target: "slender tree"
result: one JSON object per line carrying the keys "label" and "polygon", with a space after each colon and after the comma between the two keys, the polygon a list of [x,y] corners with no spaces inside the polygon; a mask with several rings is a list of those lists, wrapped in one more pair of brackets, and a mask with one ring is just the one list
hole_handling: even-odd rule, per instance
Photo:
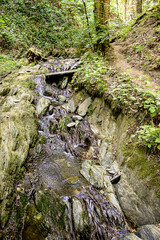
{"label": "slender tree", "polygon": [[125,0],[125,22],[127,19],[127,0]]}
{"label": "slender tree", "polygon": [[137,14],[141,14],[142,12],[142,0],[137,0],[136,8],[137,12]]}
{"label": "slender tree", "polygon": [[91,47],[94,48],[94,47],[91,34],[90,30],[89,19],[88,17],[86,4],[85,0],[82,0],[82,1],[84,8],[86,20],[87,24],[89,37],[91,42]]}
{"label": "slender tree", "polygon": [[94,0],[94,11],[95,23],[97,36],[96,49],[102,52],[102,53],[104,56],[107,52],[108,47],[109,49],[109,36],[108,32],[109,18],[110,0]]}

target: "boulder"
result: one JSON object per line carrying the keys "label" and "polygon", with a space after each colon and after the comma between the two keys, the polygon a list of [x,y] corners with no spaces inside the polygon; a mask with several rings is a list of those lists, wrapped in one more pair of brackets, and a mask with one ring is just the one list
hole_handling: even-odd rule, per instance
{"label": "boulder", "polygon": [[73,115],[72,118],[75,122],[77,120],[80,121],[83,119],[81,116],[77,115]]}
{"label": "boulder", "polygon": [[61,89],[65,89],[67,86],[69,77],[68,76],[64,76],[61,84]]}
{"label": "boulder", "polygon": [[67,101],[66,100],[66,97],[62,95],[59,95],[58,97],[58,101],[63,102]]}
{"label": "boulder", "polygon": [[68,110],[70,110],[70,112],[74,113],[76,110],[76,105],[74,100],[73,97],[69,100],[68,105]]}
{"label": "boulder", "polygon": [[40,98],[37,104],[36,109],[36,110],[38,114],[38,116],[45,115],[48,108],[51,102],[49,99],[43,97],[41,98]]}
{"label": "boulder", "polygon": [[78,114],[83,117],[84,116],[87,114],[88,109],[92,102],[92,100],[89,96],[86,100],[85,98],[85,101],[84,101],[79,105],[78,110]]}
{"label": "boulder", "polygon": [[75,126],[77,124],[74,122],[70,122],[72,123],[68,123],[67,126],[69,128],[71,128]]}
{"label": "boulder", "polygon": [[141,226],[146,224],[150,224],[154,222],[154,216],[150,209],[145,203],[142,198],[141,200],[137,194],[136,194],[131,186],[127,180],[126,176],[123,174],[122,173],[121,180],[115,186],[117,196],[121,207],[126,217],[135,227],[137,226]]}
{"label": "boulder", "polygon": [[68,103],[68,108],[70,112],[74,113],[76,110],[80,102],[84,99],[84,95],[83,92],[79,92],[79,93],[74,94],[71,98]]}
{"label": "boulder", "polygon": [[76,232],[80,232],[84,231],[84,230],[87,225],[87,217],[85,212],[85,208],[84,210],[83,206],[79,200],[75,198],[73,198],[72,201],[73,217],[74,225]]}
{"label": "boulder", "polygon": [[142,239],[145,240],[159,240],[160,238],[160,229],[154,225],[147,225],[143,226],[137,229],[136,235]]}
{"label": "boulder", "polygon": [[142,238],[137,237],[135,234],[131,233],[126,236],[120,239],[123,240],[140,240]]}
{"label": "boulder", "polygon": [[122,211],[118,201],[115,195],[115,191],[113,186],[110,181],[110,177],[106,175],[104,177],[104,181],[105,193],[106,197],[111,204],[120,212],[122,213]]}
{"label": "boulder", "polygon": [[33,62],[37,62],[41,60],[42,58],[41,53],[35,48],[30,48],[27,53],[27,58],[30,63]]}
{"label": "boulder", "polygon": [[49,96],[53,96],[54,94],[54,92],[51,86],[47,85],[46,84],[44,95]]}
{"label": "boulder", "polygon": [[93,163],[91,160],[85,160],[87,161],[83,162],[81,168],[80,172],[89,182],[90,178],[90,170]]}

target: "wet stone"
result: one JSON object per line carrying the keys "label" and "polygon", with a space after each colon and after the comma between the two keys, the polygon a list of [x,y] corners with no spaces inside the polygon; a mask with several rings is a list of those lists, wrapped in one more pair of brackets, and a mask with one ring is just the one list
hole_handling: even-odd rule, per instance
{"label": "wet stone", "polygon": [[54,107],[51,105],[49,108],[49,114],[51,115],[53,113]]}
{"label": "wet stone", "polygon": [[58,97],[58,101],[63,102],[67,101],[66,100],[66,97],[62,95],[59,95]]}
{"label": "wet stone", "polygon": [[78,199],[74,198],[72,199],[73,207],[73,217],[75,229],[78,232],[82,232],[84,229],[87,222],[86,220],[87,220],[86,218],[85,209],[83,209],[83,205],[82,204]]}
{"label": "wet stone", "polygon": [[42,99],[41,97],[39,101],[38,101],[36,109],[39,116],[41,115],[45,115],[48,108],[51,102],[49,99],[42,97]]}
{"label": "wet stone", "polygon": [[84,118],[78,115],[73,115],[72,118],[75,122],[77,120],[80,121]]}
{"label": "wet stone", "polygon": [[75,122],[70,122],[72,123],[67,124],[67,127],[70,128],[74,127],[76,124]]}
{"label": "wet stone", "polygon": [[14,103],[19,103],[21,101],[17,99],[16,100],[15,98]]}
{"label": "wet stone", "polygon": [[160,238],[160,229],[154,225],[146,225],[144,226],[143,226],[137,229],[136,235],[144,240],[159,240]]}
{"label": "wet stone", "polygon": [[85,100],[85,101],[80,104],[78,110],[78,114],[83,117],[84,116],[87,114],[88,109],[92,102],[91,98],[90,97],[86,99]]}
{"label": "wet stone", "polygon": [[61,89],[65,89],[67,87],[68,81],[68,76],[65,76],[62,81],[61,88]]}
{"label": "wet stone", "polygon": [[140,240],[142,239],[138,237],[134,234],[133,233],[129,234],[126,236],[120,239],[123,240]]}

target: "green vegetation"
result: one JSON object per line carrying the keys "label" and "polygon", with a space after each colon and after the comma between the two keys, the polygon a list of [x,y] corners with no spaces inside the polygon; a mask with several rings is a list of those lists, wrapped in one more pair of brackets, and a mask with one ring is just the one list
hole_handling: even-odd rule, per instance
{"label": "green vegetation", "polygon": [[135,141],[127,145],[126,142],[130,139],[128,138],[123,141],[123,145],[120,145],[121,148],[125,158],[125,162],[129,168],[134,169],[136,170],[141,179],[146,179],[147,186],[150,188],[154,186],[156,189],[156,193],[159,198],[160,196],[160,188],[159,184],[160,180],[159,167],[157,156],[158,155],[149,155],[144,151],[144,147],[142,146],[137,145],[137,139],[133,140]]}
{"label": "green vegetation", "polygon": [[43,144],[47,141],[46,140],[45,136],[41,136],[39,141],[42,145]]}
{"label": "green vegetation", "polygon": [[49,1],[45,0],[37,1],[18,0],[14,1],[2,0],[1,3],[0,27],[1,37],[1,49],[8,53],[11,53],[17,57],[23,56],[30,47],[34,46],[41,50],[43,55],[51,54],[55,56],[66,55],[66,56],[70,55],[71,56],[76,54],[74,48],[80,49],[84,44],[87,45],[90,40],[88,40],[88,32],[84,26],[85,20],[84,16],[82,16],[84,12],[82,2],[77,0],[76,2],[63,0],[64,1]]}
{"label": "green vegetation", "polygon": [[27,64],[24,61],[24,60],[19,61],[15,60],[10,56],[8,55],[0,54],[0,73],[1,75],[5,75],[7,73],[12,70],[14,70],[21,67],[21,66]]}
{"label": "green vegetation", "polygon": [[160,151],[160,124],[159,127],[155,127],[154,125],[145,125],[141,127],[141,130],[137,131],[139,142],[137,143],[144,143],[149,148],[153,147],[155,148],[157,147]]}
{"label": "green vegetation", "polygon": [[78,69],[78,73],[74,75],[73,82],[76,81],[77,76],[79,79],[79,74],[80,74],[82,79],[80,82],[87,90],[91,89],[95,89],[100,93],[98,94],[102,94],[106,91],[107,87],[107,84],[105,80],[104,79],[105,74],[107,69],[104,63],[104,59],[95,53],[89,52],[85,54],[82,59],[83,63],[83,65]]}
{"label": "green vegetation", "polygon": [[62,131],[66,131],[67,129],[67,125],[69,122],[69,118],[66,116],[64,116],[63,119],[61,119],[59,124],[61,132]]}
{"label": "green vegetation", "polygon": [[83,65],[78,70],[74,77],[74,83],[75,87],[81,88],[83,86],[90,94],[102,96],[108,101],[111,100],[111,106],[114,110],[114,107],[119,106],[124,113],[128,111],[135,114],[135,112],[141,114],[143,111],[143,120],[146,120],[147,122],[152,121],[156,124],[158,123],[160,116],[160,109],[159,107],[160,103],[160,99],[159,95],[153,93],[148,90],[145,90],[137,86],[129,75],[128,73],[118,73],[118,71],[110,66],[107,62],[104,62],[104,59],[95,53],[87,53],[83,58]]}
{"label": "green vegetation", "polygon": [[43,216],[50,216],[51,219],[53,224],[57,227],[61,229],[64,229],[65,227],[65,213],[66,205],[53,193],[48,192],[50,191],[46,191],[42,194],[43,193],[38,194],[37,203],[37,210],[42,213]]}

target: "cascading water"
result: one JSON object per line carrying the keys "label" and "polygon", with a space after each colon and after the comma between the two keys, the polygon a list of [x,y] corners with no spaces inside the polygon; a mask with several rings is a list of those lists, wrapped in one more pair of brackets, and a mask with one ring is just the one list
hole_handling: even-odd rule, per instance
{"label": "cascading water", "polygon": [[[61,239],[75,240],[82,239],[115,240],[125,236],[128,232],[123,216],[119,211],[103,198],[99,191],[90,186],[88,182],[84,179],[80,173],[81,165],[84,159],[86,159],[87,153],[91,146],[93,149],[93,154],[95,161],[98,161],[98,140],[94,135],[89,124],[85,118],[73,123],[73,128],[67,125],[73,122],[73,114],[67,111],[66,103],[72,94],[70,82],[64,89],[56,87],[60,85],[56,78],[56,83],[50,84],[46,83],[43,75],[37,75],[35,78],[36,88],[40,96],[50,100],[51,104],[45,116],[39,117],[39,131],[40,139],[33,150],[30,151],[30,155],[26,164],[27,173],[19,186],[25,189],[25,193],[29,199],[29,203],[24,206],[28,212],[28,204],[34,205],[35,211],[32,206],[31,211],[34,216],[34,211],[41,213],[43,218],[43,222],[38,218],[37,222],[33,224],[33,220],[29,221],[30,213],[23,214],[21,225],[21,229],[18,234],[21,236],[15,238],[10,236],[8,239],[22,239],[26,240],[39,239],[45,239],[49,240],[54,239],[60,240]],[[69,66],[75,65],[71,62],[69,65],[63,63],[65,68],[61,70],[68,70]],[[60,95],[65,97],[65,103],[59,100]],[[55,69],[59,62],[57,60],[57,64],[53,63],[51,70]]]}

